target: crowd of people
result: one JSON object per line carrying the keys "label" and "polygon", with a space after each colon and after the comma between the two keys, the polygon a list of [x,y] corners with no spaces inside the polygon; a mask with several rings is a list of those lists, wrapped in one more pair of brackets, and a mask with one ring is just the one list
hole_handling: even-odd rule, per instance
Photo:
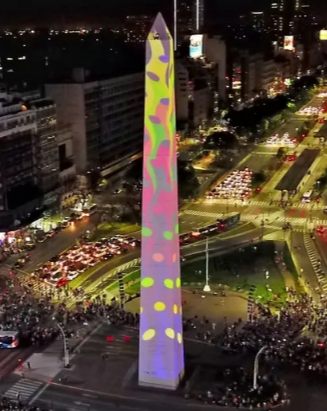
{"label": "crowd of people", "polygon": [[257,314],[252,319],[241,326],[226,326],[220,341],[222,346],[238,352],[250,351],[255,352],[265,346],[263,354],[266,361],[273,364],[286,365],[294,367],[312,376],[327,377],[327,360],[326,339],[321,332],[327,328],[326,307],[316,307],[313,303],[312,299],[305,294],[296,295],[292,293],[292,297],[277,315],[273,314],[268,307],[258,306]]}
{"label": "crowd of people", "polygon": [[[327,376],[327,305],[325,300],[318,306],[307,294],[299,294],[289,289],[287,302],[279,312],[274,312],[268,305],[254,304],[248,320],[244,322],[240,319],[229,325],[226,320],[222,332],[215,329],[215,324],[204,318],[195,317],[184,321],[184,327],[186,331],[193,329],[198,339],[217,346],[224,352],[240,356],[249,354],[254,357],[262,348],[261,361],[261,373],[266,369],[281,369],[285,367],[300,371],[312,381],[325,381]],[[281,381],[273,381],[274,390],[267,391],[267,382],[271,383],[268,376],[262,376],[257,391],[244,375],[236,377],[231,384],[226,382],[225,388],[215,391],[202,392],[195,397],[202,401],[218,405],[243,407],[251,409],[260,408],[269,409],[277,404],[288,403],[285,386]]]}
{"label": "crowd of people", "polygon": [[207,404],[229,407],[252,409],[263,409],[270,410],[274,407],[281,404],[286,404],[290,401],[287,396],[285,382],[279,381],[273,376],[264,375],[258,379],[258,387],[254,389],[252,383],[252,377],[243,367],[232,370],[228,368],[224,370],[223,374],[220,379],[221,383],[214,384],[205,392],[193,392],[190,396],[186,396],[187,398],[191,397]]}
{"label": "crowd of people", "polygon": [[39,298],[35,298],[31,289],[26,286],[21,290],[14,286],[4,288],[0,295],[0,330],[19,331],[20,340],[21,344],[26,346],[33,345],[39,346],[48,344],[58,336],[59,332],[57,324],[63,325],[68,335],[75,333],[72,331],[80,324],[87,324],[93,321],[103,321],[109,324],[138,326],[139,318],[138,314],[129,313],[120,308],[116,301],[106,302],[106,296],[99,296],[91,300],[85,298],[84,293],[79,292],[76,296],[76,303],[74,308],[68,307],[65,302],[59,303],[55,303],[53,299],[54,295],[45,294]]}
{"label": "crowd of people", "polygon": [[3,411],[51,411],[50,409],[46,408],[42,408],[35,406],[29,406],[20,402],[12,401],[4,397],[0,397],[0,410]]}
{"label": "crowd of people", "polygon": [[0,330],[11,331],[15,331],[19,332],[22,345],[43,345],[48,343],[56,337],[57,331],[55,327],[49,325],[49,319],[54,309],[49,299],[45,299],[35,300],[31,292],[27,290],[19,291],[14,288],[8,288],[0,294]]}

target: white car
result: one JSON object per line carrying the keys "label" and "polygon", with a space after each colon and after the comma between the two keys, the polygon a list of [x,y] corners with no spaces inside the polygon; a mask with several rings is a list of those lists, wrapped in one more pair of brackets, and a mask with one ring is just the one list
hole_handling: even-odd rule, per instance
{"label": "white car", "polygon": [[78,278],[79,272],[77,271],[71,271],[67,273],[67,279],[72,280],[76,278],[77,276]]}

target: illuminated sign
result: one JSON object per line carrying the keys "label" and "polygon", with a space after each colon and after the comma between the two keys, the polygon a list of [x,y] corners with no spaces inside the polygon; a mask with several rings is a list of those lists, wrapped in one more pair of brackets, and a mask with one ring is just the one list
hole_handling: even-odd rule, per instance
{"label": "illuminated sign", "polygon": [[284,36],[284,50],[288,50],[293,51],[294,49],[294,36],[290,35],[286,36]]}
{"label": "illuminated sign", "polygon": [[146,42],[145,118],[144,125],[142,215],[141,283],[140,320],[139,385],[175,390],[184,374],[184,361],[182,320],[179,233],[178,220],[178,196],[176,140],[175,95],[175,81],[173,41],[162,15],[158,14]]}
{"label": "illuminated sign", "polygon": [[319,37],[321,41],[327,41],[327,29],[322,29],[324,30],[320,30],[320,35]]}
{"label": "illuminated sign", "polygon": [[199,58],[203,56],[203,35],[191,35],[190,40],[190,57],[196,59],[194,58]]}

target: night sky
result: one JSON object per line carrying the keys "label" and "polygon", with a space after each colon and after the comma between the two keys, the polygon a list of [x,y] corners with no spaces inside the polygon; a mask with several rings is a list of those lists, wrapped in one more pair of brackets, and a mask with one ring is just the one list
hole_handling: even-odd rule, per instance
{"label": "night sky", "polygon": [[[0,22],[3,26],[14,22],[25,23],[29,22],[37,24],[40,22],[44,23],[55,22],[63,24],[74,22],[95,22],[100,20],[104,23],[124,16],[124,13],[132,14],[135,13],[155,13],[160,10],[169,15],[171,11],[173,0],[26,0],[0,0]],[[208,13],[212,19],[221,17],[222,14],[240,14],[247,10],[259,10],[263,8],[263,4],[270,0],[206,0]],[[314,4],[319,5],[327,11],[326,2],[319,0],[306,0]]]}

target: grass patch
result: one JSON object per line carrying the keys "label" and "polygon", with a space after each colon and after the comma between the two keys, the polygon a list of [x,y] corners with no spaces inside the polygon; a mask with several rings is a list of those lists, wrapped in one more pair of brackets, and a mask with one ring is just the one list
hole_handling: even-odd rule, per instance
{"label": "grass patch", "polygon": [[[234,289],[248,291],[252,285],[256,285],[254,296],[264,302],[273,300],[280,301],[284,301],[286,296],[284,280],[274,261],[274,244],[271,242],[266,242],[255,246],[247,246],[231,253],[220,256],[216,256],[210,259],[209,266],[210,284],[215,285],[223,284],[229,286]],[[205,260],[187,264],[182,267],[182,281],[183,285],[194,285],[203,286],[205,278]],[[266,272],[269,272],[269,278],[266,278]]]}
{"label": "grass patch", "polygon": [[139,294],[140,292],[140,281],[138,281],[126,288],[126,293],[130,295]]}
{"label": "grass patch", "polygon": [[[140,286],[139,282],[140,280],[140,271],[139,269],[131,272],[124,276],[125,291],[129,294],[133,294],[137,292],[139,292]],[[117,279],[109,285],[106,289],[107,291],[111,291],[118,287],[118,279]],[[129,289],[134,287],[134,286],[135,281],[137,284],[137,290],[139,291],[134,292],[130,292],[128,291]]]}
{"label": "grass patch", "polygon": [[98,225],[96,230],[92,238],[93,241],[112,235],[120,234],[125,235],[141,230],[139,225],[124,223],[109,223],[105,222]]}
{"label": "grass patch", "polygon": [[91,277],[94,272],[102,268],[106,263],[107,262],[100,262],[94,266],[89,268],[82,273],[80,275],[70,282],[70,286],[73,288],[77,288],[89,277]]}
{"label": "grass patch", "polygon": [[287,270],[297,279],[298,279],[298,273],[295,265],[287,243],[285,243],[283,250],[283,260],[286,265]]}
{"label": "grass patch", "polygon": [[[227,285],[234,289],[241,291],[248,291],[252,285],[256,286],[254,297],[263,302],[273,301],[277,304],[284,302],[286,297],[285,286],[283,278],[274,261],[274,254],[275,248],[273,242],[265,242],[255,246],[248,246],[224,255],[210,258],[209,264],[210,282],[212,286],[222,284]],[[205,259],[187,264],[182,265],[182,284],[185,286],[203,287],[205,279]],[[126,293],[132,295],[140,292],[140,270],[136,269],[124,277],[125,289]],[[105,289],[109,291],[116,289],[119,281],[115,280]],[[265,278],[267,270],[269,273],[269,278]]]}

